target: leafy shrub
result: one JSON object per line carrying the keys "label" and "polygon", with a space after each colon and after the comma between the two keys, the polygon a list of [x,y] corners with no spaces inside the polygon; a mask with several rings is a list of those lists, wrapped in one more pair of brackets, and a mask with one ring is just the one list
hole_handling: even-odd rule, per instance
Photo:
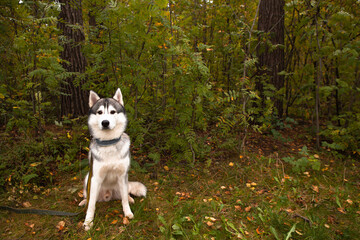
{"label": "leafy shrub", "polygon": [[332,124],[329,124],[326,129],[321,132],[322,135],[326,137],[327,140],[322,142],[323,146],[331,149],[336,151],[340,153],[344,153],[348,155],[351,154],[360,154],[360,113],[348,113],[335,118],[334,120],[338,121],[340,124],[340,126],[336,126]]}
{"label": "leafy shrub", "polygon": [[5,191],[7,187],[22,185],[29,186],[33,185],[40,186],[45,186],[53,183],[53,176],[59,171],[76,171],[84,167],[83,159],[87,157],[85,148],[88,144],[84,130],[77,129],[74,125],[75,132],[70,132],[63,129],[57,129],[58,133],[47,131],[40,137],[36,138],[34,137],[30,140],[25,139],[21,136],[16,138],[11,137],[11,133],[7,132],[3,133],[2,137],[7,140],[2,143],[0,158],[4,160],[0,163],[0,169],[1,173],[0,184]]}
{"label": "leafy shrub", "polygon": [[313,156],[310,155],[306,146],[304,146],[299,152],[300,156],[301,154],[303,156],[299,158],[291,157],[286,157],[282,158],[284,161],[292,165],[292,170],[296,173],[302,173],[308,169],[310,167],[311,169],[319,171],[321,167],[321,162]]}

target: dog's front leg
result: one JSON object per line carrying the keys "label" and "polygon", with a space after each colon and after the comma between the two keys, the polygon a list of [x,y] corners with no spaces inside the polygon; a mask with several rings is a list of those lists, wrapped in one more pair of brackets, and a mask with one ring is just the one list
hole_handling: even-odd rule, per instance
{"label": "dog's front leg", "polygon": [[92,227],[93,223],[94,215],[96,206],[97,198],[99,194],[100,188],[102,181],[102,179],[98,177],[94,176],[91,179],[90,192],[89,196],[87,196],[89,200],[85,219],[84,223],[84,227],[85,231],[87,231]]}
{"label": "dog's front leg", "polygon": [[128,188],[128,178],[127,174],[124,174],[124,176],[121,176],[119,182],[120,180],[120,192],[122,203],[123,210],[125,217],[127,217],[131,220],[134,216],[130,208],[129,204],[129,200],[128,195],[129,197]]}

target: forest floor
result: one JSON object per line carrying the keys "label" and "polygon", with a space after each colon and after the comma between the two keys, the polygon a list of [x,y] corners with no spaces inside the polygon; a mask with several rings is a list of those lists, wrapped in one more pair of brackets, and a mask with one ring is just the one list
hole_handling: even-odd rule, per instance
{"label": "forest floor", "polygon": [[[313,140],[300,127],[280,132],[277,137],[254,133],[249,135],[247,145],[248,154],[244,155],[220,150],[214,147],[207,162],[199,162],[192,166],[185,163],[173,163],[170,159],[145,171],[138,167],[133,167],[128,179],[142,181],[148,188],[147,198],[137,198],[131,207],[135,217],[130,220],[123,217],[121,205],[119,201],[97,203],[94,226],[88,233],[82,229],[83,213],[76,217],[65,217],[17,214],[5,211],[0,211],[0,239],[7,239],[360,239],[360,181],[359,176],[360,162],[353,160],[337,160],[328,150],[316,151],[311,147]],[[77,205],[82,199],[82,183],[85,172],[67,173],[57,172],[53,185],[34,191],[12,191],[0,196],[0,205],[79,212],[83,209]],[[134,152],[133,158],[141,158]]]}

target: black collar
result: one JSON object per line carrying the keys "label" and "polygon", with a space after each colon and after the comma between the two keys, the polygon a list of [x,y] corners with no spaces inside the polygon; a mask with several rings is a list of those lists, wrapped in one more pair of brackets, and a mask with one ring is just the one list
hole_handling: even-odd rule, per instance
{"label": "black collar", "polygon": [[103,140],[97,139],[95,138],[96,143],[100,146],[109,146],[117,143],[121,140],[121,136],[118,138],[117,138],[109,140]]}

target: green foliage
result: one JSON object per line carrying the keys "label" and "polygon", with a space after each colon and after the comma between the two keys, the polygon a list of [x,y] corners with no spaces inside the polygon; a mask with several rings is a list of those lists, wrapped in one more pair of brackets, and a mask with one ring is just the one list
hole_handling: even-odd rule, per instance
{"label": "green foliage", "polygon": [[0,54],[2,58],[2,73],[0,76],[0,85],[1,90],[0,101],[2,102],[0,122],[6,126],[7,131],[13,130],[17,130],[29,137],[35,132],[42,132],[42,128],[45,123],[45,115],[50,113],[50,119],[54,119],[57,108],[54,107],[60,92],[58,88],[60,82],[66,74],[61,65],[59,56],[60,48],[56,37],[58,32],[56,25],[57,21],[56,17],[58,12],[53,10],[57,4],[39,1],[33,2],[25,1],[20,4],[13,1],[5,5],[0,14],[3,16],[1,22],[6,30],[1,36],[2,42],[0,49]]}
{"label": "green foliage", "polygon": [[294,156],[281,158],[286,162],[289,163],[292,167],[293,172],[298,173],[302,173],[309,169],[310,168],[313,170],[319,171],[321,168],[321,162],[316,158],[308,153],[308,150],[306,146],[302,146],[304,147],[299,151],[299,154],[303,157],[298,158],[292,157]]}
{"label": "green foliage", "polygon": [[332,123],[329,123],[327,129],[323,130],[322,134],[327,140],[322,142],[323,146],[336,151],[340,153],[344,153],[348,155],[360,155],[360,114],[354,114],[348,113],[337,117],[334,120],[334,122],[339,122],[340,126],[333,125]]}
{"label": "green foliage", "polygon": [[[20,185],[31,189],[34,186],[44,186],[53,183],[53,176],[57,172],[78,171],[86,167],[87,162],[83,163],[79,157],[81,156],[86,159],[86,149],[81,147],[89,146],[85,136],[80,129],[73,133],[60,128],[58,134],[48,131],[44,133],[41,139],[35,140],[20,140],[13,141],[17,139],[6,132],[2,134],[2,137],[7,140],[2,142],[1,151],[1,157],[3,160],[0,166],[3,178],[0,178],[0,185],[4,191],[9,187]],[[12,149],[10,152],[8,149]]]}
{"label": "green foliage", "polygon": [[[292,1],[285,4],[285,55],[286,69],[279,73],[285,77],[284,89],[277,90],[271,83],[270,76],[259,76],[257,47],[264,44],[271,50],[281,46],[272,45],[268,35],[255,30],[254,21],[258,2],[246,1],[240,5],[235,1],[144,1],[140,0],[124,1],[102,1],[86,0],[82,1],[84,24],[70,26],[84,31],[85,41],[80,43],[87,61],[86,72],[82,74],[65,72],[62,65],[60,42],[64,40],[57,26],[57,17],[62,9],[56,1],[14,1],[6,0],[0,10],[0,67],[0,127],[7,136],[14,135],[28,148],[29,154],[38,157],[43,161],[55,162],[59,169],[67,171],[82,151],[74,145],[83,140],[66,138],[59,144],[69,149],[58,156],[56,147],[52,147],[55,153],[48,152],[44,146],[52,146],[45,130],[56,121],[59,126],[73,127],[73,121],[66,116],[60,116],[60,97],[63,93],[60,87],[68,77],[76,75],[75,86],[83,80],[82,89],[94,90],[103,96],[108,96],[121,86],[129,119],[128,132],[132,139],[133,147],[141,153],[150,153],[145,168],[156,166],[166,158],[193,164],[197,161],[208,161],[211,148],[206,142],[210,135],[223,139],[216,141],[223,150],[238,151],[246,142],[246,137],[251,131],[270,132],[275,138],[284,142],[291,141],[281,135],[279,129],[287,129],[290,119],[302,119],[301,123],[315,124],[315,80],[321,75],[319,94],[320,106],[321,134],[324,146],[345,155],[359,155],[359,108],[360,69],[359,12],[358,3],[348,0],[341,2],[334,0],[327,2],[314,2]],[[297,173],[309,167],[318,169],[317,161],[312,161],[310,156],[302,154],[299,159],[293,158],[287,159]],[[26,177],[20,181],[29,183],[39,181],[44,176],[27,165],[38,161],[26,163],[22,172]],[[283,101],[286,116],[280,119],[273,102],[279,99]],[[24,158],[24,152],[14,150],[16,162]],[[317,45],[316,31],[321,35],[320,49]],[[319,57],[323,64],[322,73],[318,72]],[[6,158],[5,168],[14,162],[10,158]],[[264,89],[258,89],[255,83],[261,83]],[[51,154],[51,159],[46,160],[46,154]],[[319,24],[316,30],[315,18]]]}

